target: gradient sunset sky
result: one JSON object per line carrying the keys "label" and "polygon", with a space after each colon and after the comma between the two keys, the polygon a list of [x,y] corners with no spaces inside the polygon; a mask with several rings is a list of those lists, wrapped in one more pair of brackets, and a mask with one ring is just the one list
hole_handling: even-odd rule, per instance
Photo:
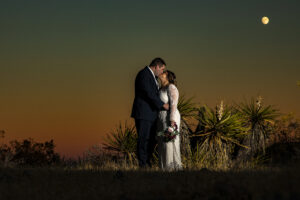
{"label": "gradient sunset sky", "polygon": [[[105,135],[120,122],[131,122],[130,113],[134,95],[134,80],[137,73],[155,57],[162,57],[167,63],[167,68],[176,72],[180,94],[195,96],[198,103],[213,106],[221,100],[228,104],[260,95],[264,98],[266,104],[273,104],[284,113],[294,112],[300,118],[300,88],[296,85],[300,77],[300,1],[296,0],[279,1],[275,0],[260,1],[194,0],[175,1],[157,0],[140,1],[124,0],[47,0],[2,0],[0,4],[0,36],[1,40],[0,51],[0,129],[6,130],[6,135],[2,143],[15,139],[24,139],[30,137],[40,142],[54,139],[58,152],[67,156],[80,156],[90,146],[101,143]],[[263,25],[260,20],[264,15],[270,18],[269,25]]]}

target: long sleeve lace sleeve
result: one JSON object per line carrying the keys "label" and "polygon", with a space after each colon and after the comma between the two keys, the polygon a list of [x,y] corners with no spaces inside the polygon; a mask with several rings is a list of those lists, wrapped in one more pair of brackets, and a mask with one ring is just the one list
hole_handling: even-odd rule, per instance
{"label": "long sleeve lace sleeve", "polygon": [[168,90],[169,90],[169,94],[170,100],[169,99],[170,109],[170,121],[174,121],[175,123],[176,119],[176,113],[177,107],[179,96],[179,92],[177,88],[174,84],[170,84]]}

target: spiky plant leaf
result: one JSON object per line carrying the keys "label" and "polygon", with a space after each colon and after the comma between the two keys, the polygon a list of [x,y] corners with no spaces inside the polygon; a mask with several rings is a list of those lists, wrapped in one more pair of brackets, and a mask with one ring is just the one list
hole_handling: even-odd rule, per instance
{"label": "spiky plant leaf", "polygon": [[232,108],[225,106],[225,108],[222,108],[222,114],[216,110],[209,108],[205,105],[199,109],[199,113],[198,118],[199,122],[202,128],[197,131],[192,137],[202,137],[197,146],[198,150],[198,154],[201,155],[202,161],[208,162],[211,166],[226,168],[228,165],[230,160],[229,156],[232,149],[235,145],[238,145],[246,148],[248,147],[239,143],[239,138],[246,134],[249,129],[245,126],[243,121],[238,113],[234,112]]}
{"label": "spiky plant leaf", "polygon": [[179,98],[177,107],[180,113],[182,119],[186,120],[191,117],[196,117],[197,115],[197,104],[193,102],[194,98],[193,97],[189,98],[185,98],[187,97],[184,95],[180,96]]}
{"label": "spiky plant leaf", "polygon": [[263,106],[260,98],[255,101],[253,97],[249,102],[245,101],[244,103],[237,104],[236,107],[237,111],[238,111],[248,127],[250,128],[250,134],[244,138],[243,144],[252,147],[247,150],[242,150],[239,154],[240,160],[242,156],[243,159],[256,153],[261,150],[265,151],[265,147],[266,139],[268,131],[273,124],[275,119],[279,116],[279,111],[272,106],[273,105]]}
{"label": "spiky plant leaf", "polygon": [[180,131],[180,147],[182,155],[183,156],[189,156],[190,152],[190,139],[189,137],[192,133],[193,132],[190,126],[191,121],[193,121],[197,115],[197,104],[193,102],[194,98],[193,97],[189,98],[188,99],[185,95],[181,95],[179,99],[177,107],[179,111],[181,116]]}
{"label": "spiky plant leaf", "polygon": [[109,134],[108,134],[105,140],[105,143],[103,144],[105,149],[115,151],[121,153],[122,153],[131,160],[133,156],[134,158],[136,154],[137,142],[137,134],[135,128],[135,126],[131,126],[127,124],[127,122],[126,121],[123,127],[121,123],[115,128],[116,129]]}

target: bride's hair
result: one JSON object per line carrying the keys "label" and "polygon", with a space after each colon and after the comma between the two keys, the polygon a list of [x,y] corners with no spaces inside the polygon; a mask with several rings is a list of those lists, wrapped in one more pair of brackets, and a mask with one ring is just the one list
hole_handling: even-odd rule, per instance
{"label": "bride's hair", "polygon": [[167,78],[170,84],[175,84],[173,85],[177,86],[176,76],[174,72],[168,70],[166,71],[167,75]]}

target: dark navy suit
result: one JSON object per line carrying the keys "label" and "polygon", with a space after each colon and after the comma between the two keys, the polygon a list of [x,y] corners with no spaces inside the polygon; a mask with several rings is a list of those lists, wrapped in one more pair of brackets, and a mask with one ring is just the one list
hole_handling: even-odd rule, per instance
{"label": "dark navy suit", "polygon": [[140,167],[150,166],[150,160],[154,149],[155,143],[156,125],[156,121],[158,116],[158,112],[163,109],[164,102],[161,101],[159,95],[159,91],[152,73],[148,67],[146,67],[137,74],[135,81],[135,96],[131,116],[135,119],[136,127],[138,135],[137,152],[138,159]]}

